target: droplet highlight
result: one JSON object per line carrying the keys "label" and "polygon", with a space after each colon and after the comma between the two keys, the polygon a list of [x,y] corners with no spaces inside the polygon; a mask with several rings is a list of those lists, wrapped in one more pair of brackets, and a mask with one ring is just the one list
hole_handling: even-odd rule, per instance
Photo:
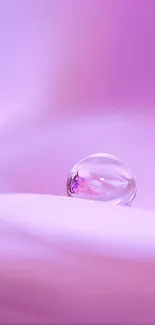
{"label": "droplet highlight", "polygon": [[75,165],[71,171],[68,177],[67,184],[67,190],[70,197],[77,198],[82,198],[86,199],[102,201],[116,205],[116,204],[123,205],[131,205],[132,202],[136,195],[136,183],[134,178],[131,172],[123,163],[120,159],[112,155],[104,153],[100,153],[98,154],[94,154],[85,158]]}

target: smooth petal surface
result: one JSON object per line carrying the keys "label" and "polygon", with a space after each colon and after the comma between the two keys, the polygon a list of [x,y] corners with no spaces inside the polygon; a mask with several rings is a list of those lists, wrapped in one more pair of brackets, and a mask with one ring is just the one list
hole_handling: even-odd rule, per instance
{"label": "smooth petal surface", "polygon": [[55,324],[142,324],[154,324],[155,320],[154,300],[155,296],[155,238],[154,234],[155,224],[155,217],[153,212],[117,207],[112,207],[100,202],[93,202],[85,200],[39,195],[21,195],[0,196],[0,263],[1,267],[0,284],[0,324],[30,324],[34,323]]}

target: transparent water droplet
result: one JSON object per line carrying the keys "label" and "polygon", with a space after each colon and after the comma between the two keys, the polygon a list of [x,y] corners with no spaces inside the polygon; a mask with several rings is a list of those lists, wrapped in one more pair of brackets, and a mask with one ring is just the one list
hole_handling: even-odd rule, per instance
{"label": "transparent water droplet", "polygon": [[83,198],[86,199],[103,201],[108,202],[114,204],[127,205],[131,205],[132,201],[135,197],[136,193],[136,183],[134,178],[129,169],[125,167],[122,161],[116,157],[112,155],[102,153],[100,154],[95,154],[87,157],[74,166],[69,175],[67,185],[68,194],[73,197]]}

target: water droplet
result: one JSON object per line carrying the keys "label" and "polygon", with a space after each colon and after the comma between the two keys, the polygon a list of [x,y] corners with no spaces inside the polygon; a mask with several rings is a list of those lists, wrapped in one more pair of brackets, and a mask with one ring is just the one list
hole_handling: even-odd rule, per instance
{"label": "water droplet", "polygon": [[110,204],[130,205],[136,194],[136,185],[135,180],[129,169],[125,167],[122,161],[116,157],[112,155],[102,153],[100,154],[95,154],[87,157],[74,166],[70,173],[68,177],[67,188],[69,195],[75,198],[81,198],[93,200],[97,200],[112,203]]}

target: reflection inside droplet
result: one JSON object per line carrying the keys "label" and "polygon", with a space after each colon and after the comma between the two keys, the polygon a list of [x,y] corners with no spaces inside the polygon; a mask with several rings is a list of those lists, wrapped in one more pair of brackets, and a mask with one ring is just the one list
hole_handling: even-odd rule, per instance
{"label": "reflection inside droplet", "polygon": [[111,155],[102,153],[103,154],[95,154],[87,157],[74,166],[69,175],[67,185],[68,194],[73,197],[83,198],[87,199],[104,201],[114,204],[126,205],[130,205],[136,194],[136,185],[135,180],[132,175],[130,171],[125,167],[121,160]]}

